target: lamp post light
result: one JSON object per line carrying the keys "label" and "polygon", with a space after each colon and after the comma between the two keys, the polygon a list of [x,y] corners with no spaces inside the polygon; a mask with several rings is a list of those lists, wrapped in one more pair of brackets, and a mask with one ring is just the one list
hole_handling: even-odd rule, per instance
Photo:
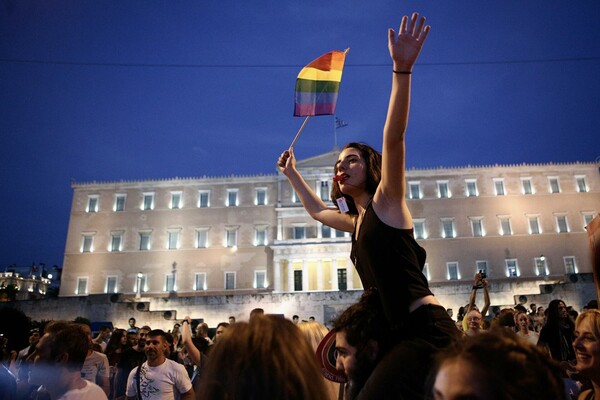
{"label": "lamp post light", "polygon": [[139,299],[141,296],[141,284],[143,275],[142,272],[138,272],[137,277],[137,284],[136,299]]}

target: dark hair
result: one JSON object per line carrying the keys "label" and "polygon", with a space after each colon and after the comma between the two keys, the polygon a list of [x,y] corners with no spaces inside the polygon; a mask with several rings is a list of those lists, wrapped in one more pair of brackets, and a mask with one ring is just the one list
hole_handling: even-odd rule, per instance
{"label": "dark hair", "polygon": [[51,321],[45,328],[45,333],[49,333],[49,345],[51,358],[54,359],[64,353],[68,353],[68,369],[72,371],[81,370],[85,361],[89,347],[88,335],[83,329],[81,325],[77,323],[72,323],[65,321]]}
{"label": "dark hair", "polygon": [[[351,142],[346,145],[342,150],[349,148],[354,148],[359,151],[366,167],[366,181],[365,190],[373,196],[381,180],[381,165],[382,161],[381,154],[373,148],[365,143]],[[344,194],[340,191],[338,183],[334,181],[330,195],[333,203],[339,209],[336,199],[344,197],[348,206],[350,215],[358,215],[358,212],[353,200],[350,196]],[[334,177],[337,173],[337,166],[334,166]]]}
{"label": "dark hair", "polygon": [[217,325],[216,329],[217,329],[222,326],[226,328],[227,328],[231,325],[229,323],[225,322],[221,322]]}
{"label": "dark hair", "polygon": [[160,336],[165,342],[169,343],[168,336],[168,334],[164,331],[160,329],[155,329],[148,332],[147,337],[153,337]]}
{"label": "dark hair", "polygon": [[118,349],[122,349],[121,341],[123,336],[126,336],[126,331],[123,329],[116,329],[112,334],[107,344],[106,348],[104,352],[110,360],[112,356]]}
{"label": "dark hair", "polygon": [[333,322],[333,330],[337,332],[344,332],[348,343],[360,351],[367,345],[369,340],[373,340],[377,342],[380,350],[378,354],[382,354],[391,347],[393,340],[391,332],[391,328],[385,316],[378,293],[376,289],[371,288],[365,291],[358,302],[349,307],[338,317]]}
{"label": "dark hair", "polygon": [[199,398],[215,400],[268,399],[282,399],[297,400],[326,398],[326,391],[313,349],[300,330],[289,320],[276,316],[256,315],[247,322],[240,322],[233,325],[223,334],[212,348],[209,362],[202,378],[200,394]]}
{"label": "dark hair", "polygon": [[[545,326],[549,328],[555,329],[559,329],[561,319],[559,315],[558,308],[561,302],[566,308],[566,304],[563,300],[557,299],[553,299],[548,305],[546,312],[546,322]],[[570,331],[574,330],[575,326],[574,322],[568,317],[563,321],[568,324]]]}
{"label": "dark hair", "polygon": [[538,347],[520,338],[514,333],[503,328],[495,328],[473,336],[467,336],[462,340],[455,342],[454,346],[438,354],[437,367],[431,378],[432,385],[438,371],[445,363],[454,361],[466,363],[480,372],[484,380],[479,386],[490,388],[491,393],[496,395],[489,400],[526,400],[535,398],[544,399],[564,399],[564,386],[559,365],[552,360]]}

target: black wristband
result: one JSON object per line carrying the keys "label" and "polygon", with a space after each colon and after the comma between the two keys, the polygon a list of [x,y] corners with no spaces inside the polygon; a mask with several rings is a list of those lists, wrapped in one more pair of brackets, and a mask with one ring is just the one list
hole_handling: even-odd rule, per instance
{"label": "black wristband", "polygon": [[480,287],[476,286],[473,286],[472,289],[474,290],[476,290]]}
{"label": "black wristband", "polygon": [[398,74],[405,74],[409,75],[412,74],[412,71],[399,71],[393,70],[393,73]]}
{"label": "black wristband", "polygon": [[184,320],[183,319],[182,324],[185,323],[190,323],[186,320]]}

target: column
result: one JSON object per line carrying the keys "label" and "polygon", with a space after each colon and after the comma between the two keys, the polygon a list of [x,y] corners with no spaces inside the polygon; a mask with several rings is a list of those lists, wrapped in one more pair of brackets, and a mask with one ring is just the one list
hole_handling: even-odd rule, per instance
{"label": "column", "polygon": [[319,259],[317,261],[317,290],[319,291],[323,291],[323,270],[322,261],[323,260]]}
{"label": "column", "polygon": [[305,292],[309,290],[309,285],[307,261],[303,259],[302,264],[302,277],[303,283],[302,281],[303,291]]}
{"label": "column", "polygon": [[282,291],[281,270],[281,263],[279,259],[275,259],[274,261],[273,278],[273,282],[274,292],[280,292]]}
{"label": "column", "polygon": [[288,292],[293,292],[294,290],[294,271],[293,260],[288,260]]}
{"label": "column", "polygon": [[339,290],[338,278],[337,269],[337,260],[335,257],[332,259],[331,266],[331,274],[332,290]]}

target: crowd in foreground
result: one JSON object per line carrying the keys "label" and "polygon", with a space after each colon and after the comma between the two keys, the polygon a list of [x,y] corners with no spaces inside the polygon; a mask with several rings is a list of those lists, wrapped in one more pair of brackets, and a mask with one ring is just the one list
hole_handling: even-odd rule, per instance
{"label": "crowd in foreground", "polygon": [[[94,338],[89,325],[81,321],[50,321],[31,331],[28,346],[19,352],[8,353],[5,338],[0,372],[0,399],[254,399],[354,399],[358,398],[465,399],[598,399],[600,384],[600,312],[592,300],[581,313],[568,313],[562,300],[552,300],[546,309],[544,324],[538,332],[532,327],[530,314],[518,306],[501,310],[486,325],[471,317],[464,332],[460,315],[456,323],[457,340],[435,354],[430,367],[423,371],[417,363],[428,343],[416,344],[411,355],[396,360],[394,343],[398,342],[376,304],[379,300],[376,292],[368,289],[358,303],[349,308],[333,321],[336,379],[326,380],[323,365],[314,354],[330,329],[317,321],[302,321],[266,314],[260,309],[254,310],[247,321],[219,324],[212,339],[207,336],[208,326],[187,317],[167,332],[147,326],[135,327],[136,319],[130,318],[128,330],[102,327]],[[397,360],[405,367],[398,368]],[[522,334],[527,329],[530,336]]]}

